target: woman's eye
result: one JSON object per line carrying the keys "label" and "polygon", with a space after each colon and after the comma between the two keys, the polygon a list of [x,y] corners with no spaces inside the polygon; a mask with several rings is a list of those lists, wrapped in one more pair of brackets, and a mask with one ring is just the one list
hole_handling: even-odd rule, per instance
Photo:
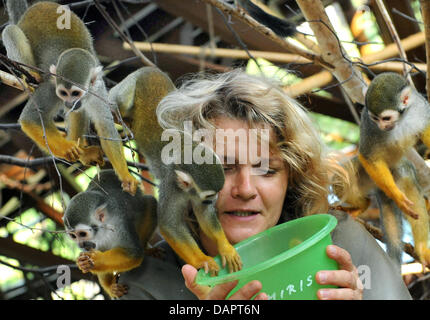
{"label": "woman's eye", "polygon": [[277,172],[277,170],[273,169],[269,169],[267,172],[267,174],[272,175],[276,174]]}
{"label": "woman's eye", "polygon": [[266,171],[265,176],[267,177],[275,175],[277,172],[277,170],[271,169],[267,170]]}
{"label": "woman's eye", "polygon": [[224,172],[232,171],[234,168],[235,167],[229,166],[223,166]]}
{"label": "woman's eye", "polygon": [[253,170],[253,174],[255,175],[267,177],[270,177],[276,174],[278,170],[274,169],[258,167],[254,167]]}

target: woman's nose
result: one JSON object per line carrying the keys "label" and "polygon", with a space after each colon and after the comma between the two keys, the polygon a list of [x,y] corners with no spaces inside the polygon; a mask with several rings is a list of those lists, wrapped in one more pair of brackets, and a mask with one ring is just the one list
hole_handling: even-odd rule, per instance
{"label": "woman's nose", "polygon": [[257,191],[253,183],[251,172],[251,168],[243,167],[238,170],[238,171],[234,178],[232,190],[232,197],[236,199],[249,200],[256,198],[257,194]]}

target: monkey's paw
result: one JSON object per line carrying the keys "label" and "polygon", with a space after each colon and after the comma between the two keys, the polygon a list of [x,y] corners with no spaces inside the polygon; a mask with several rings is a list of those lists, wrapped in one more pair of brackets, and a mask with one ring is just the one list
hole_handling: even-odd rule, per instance
{"label": "monkey's paw", "polygon": [[118,298],[128,293],[128,286],[123,284],[115,283],[113,283],[110,287],[110,296],[114,298]]}
{"label": "monkey's paw", "polygon": [[425,245],[421,246],[418,245],[416,248],[420,261],[425,267],[430,267],[430,249],[424,246]]}
{"label": "monkey's paw", "polygon": [[242,262],[240,257],[234,247],[229,244],[223,248],[219,248],[220,255],[222,260],[222,265],[223,269],[227,264],[230,273],[238,271],[242,269]]}
{"label": "monkey's paw", "polygon": [[102,149],[98,146],[85,146],[87,147],[82,147],[82,152],[79,158],[79,160],[84,166],[99,164],[97,165],[103,166],[104,164],[103,153]]}
{"label": "monkey's paw", "polygon": [[415,219],[418,219],[419,215],[413,210],[413,205],[415,204],[411,201],[402,193],[399,198],[401,198],[395,202],[401,210],[403,212],[411,217]]}
{"label": "monkey's paw", "polygon": [[204,268],[206,274],[207,273],[209,272],[212,276],[216,276],[218,273],[220,269],[218,265],[212,257],[206,256],[204,257],[206,258],[193,266],[197,269]]}
{"label": "monkey's paw", "polygon": [[82,150],[78,145],[76,142],[72,141],[66,140],[62,146],[61,147],[62,151],[59,157],[63,158],[68,161],[71,162],[76,162],[79,158],[82,152]]}
{"label": "monkey's paw", "polygon": [[91,271],[94,267],[94,261],[91,256],[90,252],[82,252],[79,256],[76,262],[76,263],[78,267],[83,273],[87,273]]}
{"label": "monkey's paw", "polygon": [[128,174],[127,177],[123,178],[122,181],[122,187],[123,191],[127,192],[132,195],[136,195],[135,194],[137,190],[138,182],[131,174]]}

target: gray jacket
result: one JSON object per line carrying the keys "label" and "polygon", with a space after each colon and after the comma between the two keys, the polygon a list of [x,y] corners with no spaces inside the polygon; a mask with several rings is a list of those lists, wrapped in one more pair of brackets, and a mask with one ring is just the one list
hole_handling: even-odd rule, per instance
{"label": "gray jacket", "polygon": [[[402,279],[398,268],[361,224],[353,220],[348,214],[339,211],[332,213],[338,220],[338,224],[332,233],[333,243],[349,252],[358,271],[364,285],[363,300],[406,300],[412,299]],[[181,269],[183,263],[165,241],[157,245],[165,250],[165,259],[159,259],[149,256],[145,257],[141,266],[128,272],[121,274],[119,282],[129,285],[129,293],[120,299],[135,300],[161,299],[168,300],[189,300],[197,298],[185,287]]]}

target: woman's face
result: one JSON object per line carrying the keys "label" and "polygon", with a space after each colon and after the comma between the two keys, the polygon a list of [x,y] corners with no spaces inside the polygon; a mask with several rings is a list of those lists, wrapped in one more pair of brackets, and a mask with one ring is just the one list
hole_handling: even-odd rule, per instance
{"label": "woman's face", "polygon": [[[262,168],[260,164],[264,162],[262,153],[257,154],[262,157],[261,161],[249,159],[245,162],[238,156],[245,151],[239,149],[239,139],[235,138],[234,152],[231,152],[230,156],[223,156],[222,160],[225,174],[225,184],[219,193],[216,205],[219,220],[229,241],[234,244],[271,227],[277,224],[281,214],[288,183],[288,172],[280,155],[273,152],[268,152],[268,168]],[[232,129],[231,134],[240,129],[249,135],[249,126],[245,121],[223,117],[219,117],[213,121],[217,129]],[[217,139],[215,149],[218,155],[228,155],[227,149],[232,148],[232,143],[228,144],[228,139]],[[270,139],[276,139],[271,129],[270,129]],[[249,144],[250,139],[247,139],[248,149],[252,147]],[[261,145],[257,142],[258,151]],[[235,154],[232,160],[231,154]],[[226,162],[229,157],[229,163]]]}

